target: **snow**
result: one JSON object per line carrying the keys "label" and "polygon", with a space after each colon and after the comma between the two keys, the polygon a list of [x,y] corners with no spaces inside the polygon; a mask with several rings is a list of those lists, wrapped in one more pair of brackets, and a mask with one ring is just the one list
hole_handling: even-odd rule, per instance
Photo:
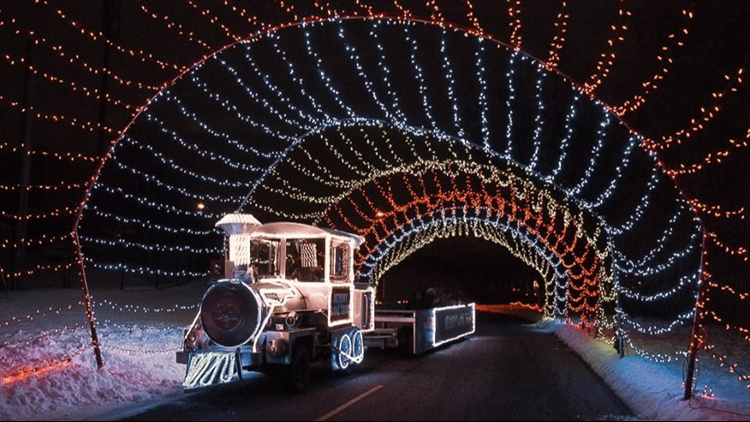
{"label": "snow", "polygon": [[[184,366],[176,363],[174,352],[180,347],[184,328],[193,320],[196,311],[194,307],[206,287],[201,283],[158,291],[104,291],[93,294],[100,304],[96,312],[105,365],[102,370],[97,369],[83,307],[78,304],[82,292],[75,289],[53,289],[42,291],[16,292],[8,302],[2,302],[0,317],[0,420],[82,419],[133,406],[153,401],[163,396],[182,393],[181,383],[184,376]],[[42,368],[38,373],[14,375],[25,368]],[[186,305],[192,309],[183,310],[175,305]],[[21,319],[6,324],[15,315]]]}
{"label": "snow", "polygon": [[571,326],[553,323],[550,329],[586,361],[630,408],[643,420],[747,420],[750,416],[750,401],[743,385],[733,377],[722,375],[720,368],[712,368],[710,379],[704,367],[701,382],[710,382],[717,398],[698,397],[688,401],[683,400],[684,393],[682,363],[656,363],[638,356],[627,356],[621,359],[609,344],[598,340],[587,333]]}
{"label": "snow", "polygon": [[[0,419],[7,420],[22,419],[41,420],[56,416],[67,418],[76,414],[80,406],[91,405],[97,406],[118,403],[138,403],[160,395],[180,391],[180,382],[184,370],[174,363],[174,356],[165,354],[150,356],[147,360],[140,356],[130,356],[112,351],[105,352],[106,367],[97,371],[92,351],[88,350],[84,354],[74,357],[71,361],[42,374],[25,378],[0,386]],[[68,349],[69,337],[59,341],[50,341],[31,350],[25,348],[24,353],[33,353],[33,361],[45,361],[58,355],[60,350]],[[159,330],[145,330],[140,339],[149,345],[164,343],[179,344],[179,335],[165,335]],[[111,337],[130,338],[124,329],[103,328],[103,342]],[[116,344],[136,346],[133,342],[123,341]],[[84,339],[74,339],[83,344]]]}

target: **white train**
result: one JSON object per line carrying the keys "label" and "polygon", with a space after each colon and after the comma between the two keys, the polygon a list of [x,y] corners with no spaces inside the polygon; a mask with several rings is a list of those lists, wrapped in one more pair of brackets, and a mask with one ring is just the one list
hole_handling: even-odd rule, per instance
{"label": "white train", "polygon": [[413,342],[408,349],[417,353],[474,332],[474,306],[470,305],[407,313],[413,318],[392,322],[392,310],[376,317],[374,286],[355,283],[354,252],[364,241],[360,236],[293,223],[273,223],[263,225],[249,214],[229,214],[217,224],[229,235],[229,255],[224,268],[225,278],[212,285],[203,297],[199,313],[185,335],[183,349],[177,353],[177,362],[188,365],[183,386],[186,390],[241,380],[250,370],[283,375],[289,391],[303,392],[309,384],[310,365],[315,361],[328,360],[333,370],[344,370],[363,361],[366,341],[372,346],[403,347],[403,341]]}

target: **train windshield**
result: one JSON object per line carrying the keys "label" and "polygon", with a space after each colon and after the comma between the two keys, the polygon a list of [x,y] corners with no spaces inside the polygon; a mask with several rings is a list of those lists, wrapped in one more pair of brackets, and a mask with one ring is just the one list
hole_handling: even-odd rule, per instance
{"label": "train windshield", "polygon": [[256,269],[258,279],[271,278],[280,276],[280,267],[278,263],[278,259],[280,250],[280,242],[272,240],[254,239],[251,243],[251,254],[250,259],[252,268]]}
{"label": "train windshield", "polygon": [[306,282],[321,282],[325,281],[325,239],[288,239],[286,242],[286,279]]}

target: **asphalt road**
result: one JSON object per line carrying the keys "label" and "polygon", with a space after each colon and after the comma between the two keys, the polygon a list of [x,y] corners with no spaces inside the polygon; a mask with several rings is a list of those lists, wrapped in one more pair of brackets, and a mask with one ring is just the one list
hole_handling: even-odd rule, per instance
{"label": "asphalt road", "polygon": [[287,395],[278,379],[261,375],[238,384],[228,385],[185,395],[177,400],[146,411],[128,420],[607,420],[632,419],[631,412],[581,359],[554,335],[540,332],[518,320],[509,317],[480,314],[477,335],[416,358],[407,358],[390,351],[368,350],[365,363],[350,374],[343,376],[332,373],[324,367],[314,369],[311,390],[302,396]]}

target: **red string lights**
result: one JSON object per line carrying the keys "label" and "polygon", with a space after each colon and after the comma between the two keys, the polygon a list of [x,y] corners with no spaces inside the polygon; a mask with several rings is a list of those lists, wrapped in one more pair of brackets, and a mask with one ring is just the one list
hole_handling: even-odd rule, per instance
{"label": "red string lights", "polygon": [[[588,326],[597,324],[602,264],[601,257],[608,255],[605,251],[594,252],[588,233],[577,233],[581,230],[580,221],[565,218],[569,211],[562,209],[560,205],[545,199],[549,194],[542,192],[534,193],[527,184],[519,191],[520,180],[504,184],[493,183],[483,180],[481,190],[476,191],[471,188],[474,177],[469,174],[462,175],[466,182],[458,186],[458,169],[450,170],[447,182],[451,185],[445,186],[446,179],[433,170],[425,173],[419,180],[420,192],[414,190],[411,178],[402,173],[373,181],[370,186],[377,194],[377,198],[372,198],[371,189],[364,187],[353,192],[339,205],[332,206],[326,213],[324,219],[327,225],[333,228],[357,233],[367,239],[367,247],[361,259],[365,259],[377,252],[382,243],[403,227],[415,225],[426,216],[457,209],[471,210],[482,209],[487,214],[516,224],[556,256],[568,275],[566,315],[570,318],[574,315],[581,315],[580,323]],[[391,186],[395,183],[408,188],[411,200],[398,200]],[[383,200],[390,205],[387,209],[374,204]],[[355,222],[350,216],[353,212],[364,225]],[[435,184],[428,187],[427,181]],[[378,269],[374,274],[383,274]]]}
{"label": "red string lights", "polygon": [[641,84],[641,91],[614,108],[615,112],[620,116],[635,112],[642,108],[648,100],[649,96],[659,89],[661,83],[667,76],[674,63],[673,55],[677,49],[681,49],[685,45],[685,41],[690,33],[689,29],[692,22],[695,17],[695,12],[689,9],[685,8],[681,12],[683,17],[683,21],[680,29],[667,37],[668,40],[666,45],[662,46],[657,58],[659,69],[656,73]]}

